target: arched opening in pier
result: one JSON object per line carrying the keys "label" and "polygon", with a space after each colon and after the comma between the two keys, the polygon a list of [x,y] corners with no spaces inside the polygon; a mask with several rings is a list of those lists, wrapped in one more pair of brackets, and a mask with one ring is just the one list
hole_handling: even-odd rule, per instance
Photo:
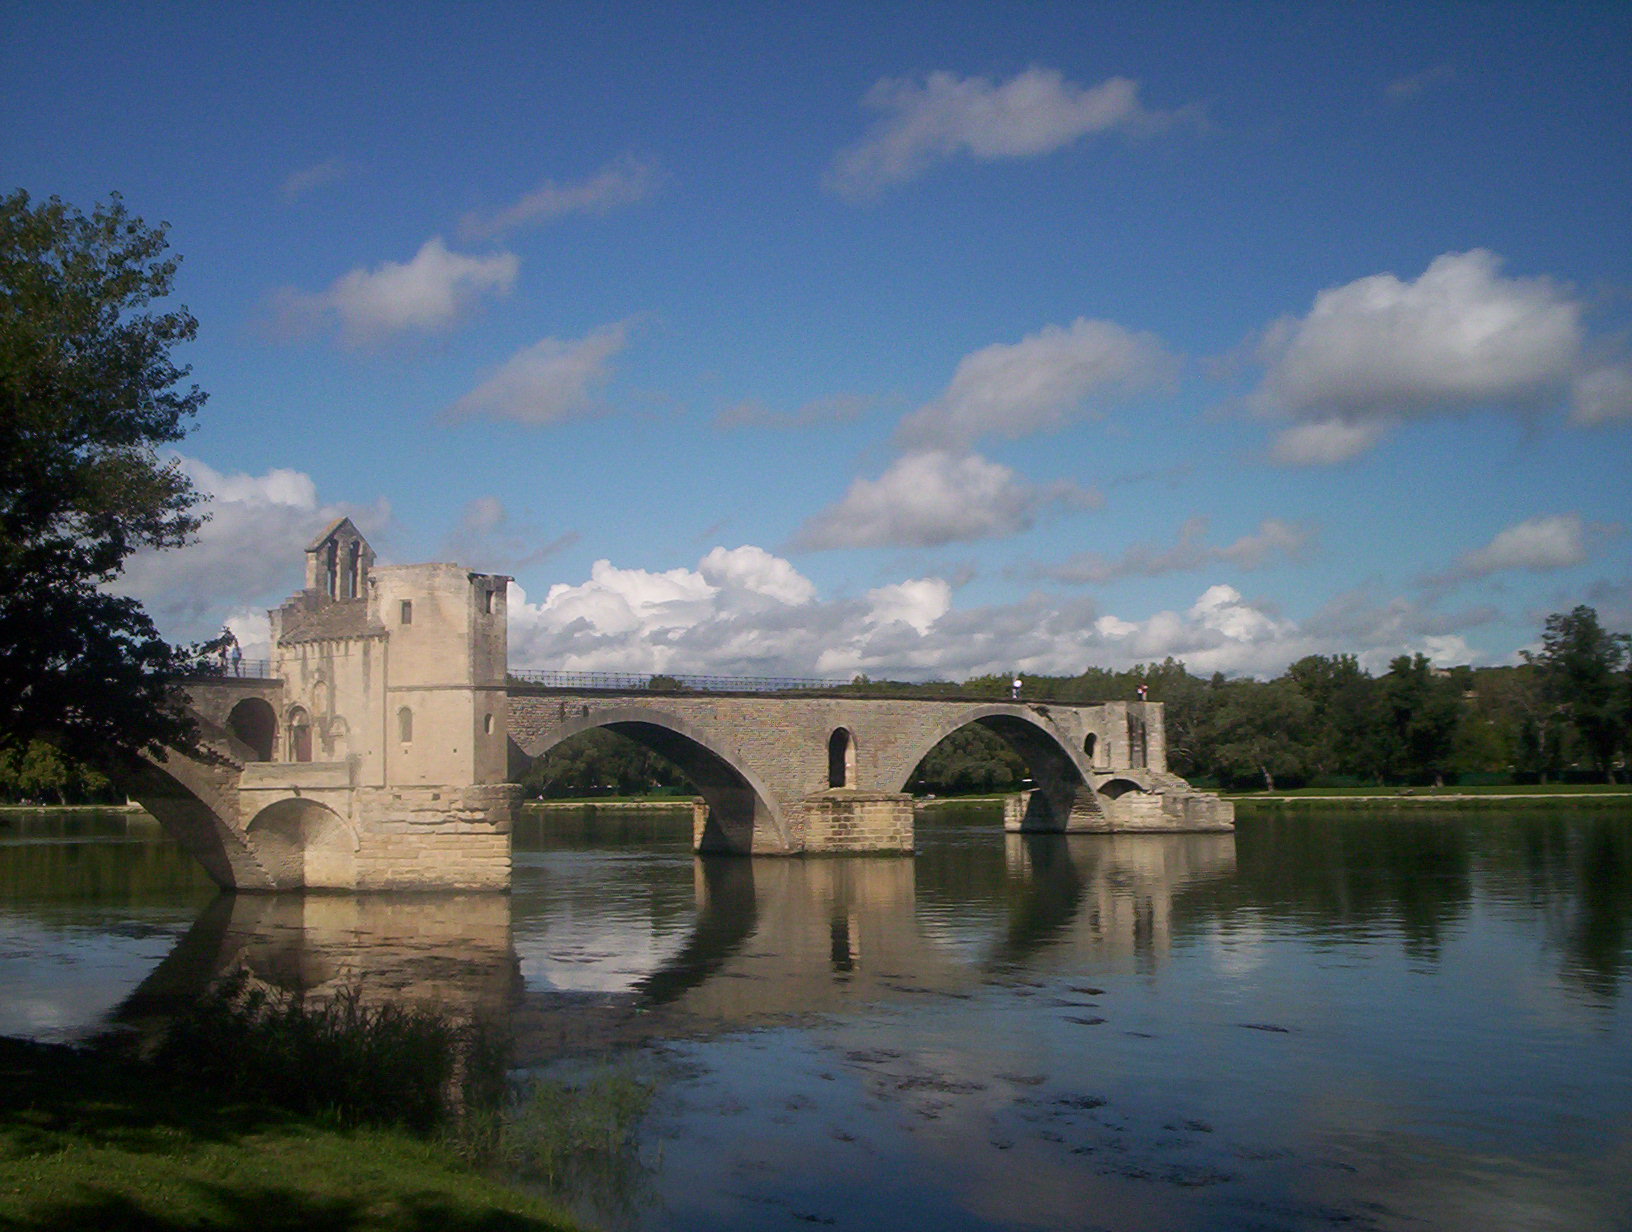
{"label": "arched opening in pier", "polygon": [[346,822],[329,808],[308,798],[289,798],[273,804],[258,812],[244,832],[260,863],[278,889],[355,889],[357,837]]}
{"label": "arched opening in pier", "polygon": [[230,735],[245,748],[236,751],[242,753],[247,750],[246,760],[265,762],[273,760],[277,730],[276,714],[272,706],[264,698],[251,697],[239,701],[228,714],[227,727]]}

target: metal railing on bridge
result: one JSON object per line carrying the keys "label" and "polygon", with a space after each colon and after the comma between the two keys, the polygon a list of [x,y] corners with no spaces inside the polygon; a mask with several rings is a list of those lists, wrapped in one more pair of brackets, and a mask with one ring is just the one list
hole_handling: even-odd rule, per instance
{"label": "metal railing on bridge", "polygon": [[690,691],[717,692],[771,692],[826,691],[848,686],[852,682],[843,680],[784,677],[735,677],[662,673],[640,674],[597,672],[570,672],[512,668],[508,673],[510,681],[553,688],[616,691],[683,692]]}
{"label": "metal railing on bridge", "polygon": [[275,679],[272,660],[267,659],[241,659],[237,661],[221,661],[215,655],[195,660],[183,669],[183,677],[190,679]]}

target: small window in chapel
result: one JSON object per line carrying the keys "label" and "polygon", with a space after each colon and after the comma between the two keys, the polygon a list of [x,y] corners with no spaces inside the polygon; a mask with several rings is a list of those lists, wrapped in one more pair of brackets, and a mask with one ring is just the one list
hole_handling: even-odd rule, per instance
{"label": "small window in chapel", "polygon": [[413,612],[412,605],[412,601],[403,599],[400,603],[400,613],[399,620],[400,624],[405,625],[411,624]]}

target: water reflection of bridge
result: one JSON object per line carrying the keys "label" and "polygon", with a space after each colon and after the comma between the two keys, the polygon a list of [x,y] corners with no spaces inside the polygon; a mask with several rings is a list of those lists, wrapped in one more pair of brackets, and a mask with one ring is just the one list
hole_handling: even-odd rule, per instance
{"label": "water reflection of bridge", "polygon": [[[646,922],[672,939],[652,949],[643,970],[622,964],[622,977],[568,993],[522,981],[521,972],[547,964],[548,955],[518,951],[509,895],[221,895],[123,1007],[120,1017],[135,1024],[161,1020],[227,973],[243,971],[254,984],[315,1001],[358,987],[366,999],[438,1006],[457,1018],[521,1013],[521,1035],[554,1012],[587,1011],[597,1044],[611,1021],[640,1012],[641,1031],[739,1025],[772,1016],[830,1012],[851,1005],[934,994],[961,995],[985,981],[1060,969],[1087,971],[1157,963],[1173,942],[1174,905],[1193,887],[1235,873],[1233,834],[1108,836],[1008,835],[999,891],[960,892],[955,883],[934,884],[933,866],[900,858],[790,861],[695,858],[690,919]],[[548,927],[540,938],[530,929],[523,951],[551,945]],[[603,897],[608,887],[585,883],[578,891]],[[575,1042],[554,1031],[551,1045]]]}

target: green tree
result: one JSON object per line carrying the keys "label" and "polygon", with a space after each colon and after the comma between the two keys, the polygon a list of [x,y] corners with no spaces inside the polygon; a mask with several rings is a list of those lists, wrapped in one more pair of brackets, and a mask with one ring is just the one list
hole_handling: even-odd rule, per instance
{"label": "green tree", "polygon": [[1389,671],[1379,682],[1386,725],[1384,731],[1387,770],[1396,776],[1431,780],[1435,786],[1443,786],[1445,771],[1451,760],[1462,715],[1461,690],[1449,674],[1438,673],[1421,653],[1414,656],[1399,656],[1391,662]]}
{"label": "green tree", "polygon": [[195,387],[180,387],[190,370],[172,361],[172,348],[193,338],[197,323],[185,309],[157,312],[152,306],[171,292],[177,261],[166,257],[166,227],[151,228],[130,215],[117,195],[87,216],[55,198],[36,204],[21,190],[0,197],[0,750],[47,737],[69,760],[112,758],[190,741],[192,730],[169,686],[181,657],[161,639],[141,604],[104,590],[137,548],[180,546],[196,531],[198,494],[176,466],[159,458],[157,448],[180,439],[205,396]]}
{"label": "green tree", "polygon": [[1354,655],[1325,656],[1310,655],[1290,665],[1285,675],[1312,705],[1312,719],[1304,739],[1312,772],[1329,775],[1373,776],[1379,762],[1377,689],[1375,681],[1362,669]]}
{"label": "green tree", "polygon": [[1315,713],[1310,702],[1291,681],[1284,678],[1266,683],[1250,680],[1214,680],[1215,703],[1203,734],[1209,766],[1221,784],[1256,781],[1269,791],[1275,790],[1277,777],[1286,779],[1307,773],[1307,751],[1300,740],[1300,734],[1307,731]]}
{"label": "green tree", "polygon": [[1605,632],[1593,607],[1581,605],[1566,613],[1554,613],[1547,618],[1543,634],[1543,648],[1539,655],[1526,657],[1540,668],[1547,696],[1568,717],[1594,767],[1612,781],[1615,756],[1626,741],[1627,703],[1624,697],[1627,654],[1627,637]]}

